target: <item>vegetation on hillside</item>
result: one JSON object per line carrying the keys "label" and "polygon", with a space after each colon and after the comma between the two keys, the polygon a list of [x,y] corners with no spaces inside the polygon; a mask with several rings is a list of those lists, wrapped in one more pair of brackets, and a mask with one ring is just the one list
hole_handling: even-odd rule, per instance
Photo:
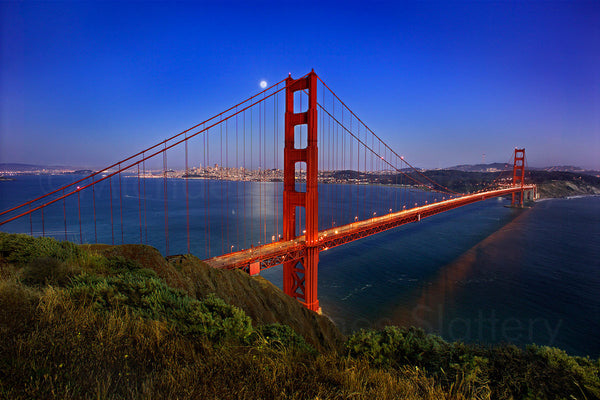
{"label": "vegetation on hillside", "polygon": [[155,249],[147,246],[80,246],[52,239],[0,233],[0,362],[0,398],[13,399],[40,398],[79,399],[83,398],[278,399],[485,399],[536,398],[600,399],[599,360],[569,356],[557,348],[531,346],[523,350],[513,346],[482,347],[446,342],[419,329],[388,327],[379,331],[361,331],[345,339],[327,319],[305,310],[263,279],[251,277],[239,271],[218,271],[209,269],[193,256],[178,256],[165,261]]}
{"label": "vegetation on hillside", "polygon": [[[600,177],[585,174],[561,171],[540,171],[532,170],[526,172],[525,183],[537,184],[539,196],[543,198],[554,198],[581,195],[600,194]],[[455,191],[465,193],[484,189],[498,177],[499,173],[470,172],[466,172],[450,170],[443,170],[439,171],[428,171],[424,173],[435,181]],[[504,173],[505,178],[508,175]]]}
{"label": "vegetation on hillside", "polygon": [[[526,172],[526,182],[536,184],[541,197],[564,197],[589,194],[600,194],[600,177],[587,174],[562,171],[544,171],[532,170]],[[500,176],[499,172],[472,172],[456,170],[427,170],[422,173],[439,184],[459,193],[468,193],[478,191],[486,188]],[[370,174],[353,171],[338,171],[333,175],[338,179],[358,179],[369,182],[389,185],[398,184],[412,185],[414,181],[425,181],[417,172],[406,172],[412,180],[401,174]],[[511,175],[505,171],[502,176],[507,178]]]}

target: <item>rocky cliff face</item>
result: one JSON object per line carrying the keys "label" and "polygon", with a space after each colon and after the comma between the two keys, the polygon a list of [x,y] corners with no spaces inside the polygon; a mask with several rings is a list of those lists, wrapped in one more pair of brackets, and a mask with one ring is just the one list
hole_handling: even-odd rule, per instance
{"label": "rocky cliff face", "polygon": [[600,195],[600,187],[598,186],[583,182],[569,181],[552,181],[538,184],[538,191],[540,198],[558,198],[581,195]]}

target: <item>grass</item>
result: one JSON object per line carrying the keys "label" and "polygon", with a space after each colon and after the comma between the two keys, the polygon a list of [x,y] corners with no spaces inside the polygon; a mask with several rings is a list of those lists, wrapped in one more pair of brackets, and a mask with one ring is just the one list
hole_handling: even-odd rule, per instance
{"label": "grass", "polygon": [[[345,339],[314,314],[299,310],[295,301],[282,296],[267,283],[235,271],[206,270],[197,259],[187,256],[165,260],[148,246],[77,246],[66,242],[0,233],[0,358],[0,399],[56,398],[65,399],[148,399],[152,398],[199,399],[400,399],[589,399],[600,398],[599,360],[570,356],[556,348],[531,346],[523,350],[513,346],[480,347],[448,342],[415,328],[388,327],[379,331],[361,331]],[[245,301],[248,295],[256,304]]]}

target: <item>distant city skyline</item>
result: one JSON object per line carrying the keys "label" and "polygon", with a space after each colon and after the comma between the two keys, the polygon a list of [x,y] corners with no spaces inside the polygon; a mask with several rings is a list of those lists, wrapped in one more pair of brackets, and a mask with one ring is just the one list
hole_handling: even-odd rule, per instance
{"label": "distant city skyline", "polygon": [[152,2],[0,2],[0,163],[22,163],[97,168],[104,167],[212,116],[252,94],[290,74],[297,78],[313,68],[382,139],[416,166],[431,169],[466,164],[486,163],[508,161],[514,147],[526,147],[529,166],[571,165],[600,170],[600,4],[596,2],[379,2],[371,4],[322,2],[305,2],[300,19],[298,4],[275,2],[247,3],[233,1],[184,3]]}

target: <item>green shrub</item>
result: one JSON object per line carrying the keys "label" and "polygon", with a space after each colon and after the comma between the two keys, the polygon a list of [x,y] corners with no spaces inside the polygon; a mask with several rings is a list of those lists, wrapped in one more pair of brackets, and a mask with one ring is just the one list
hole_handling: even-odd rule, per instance
{"label": "green shrub", "polygon": [[20,266],[24,266],[38,258],[54,258],[62,261],[73,260],[77,258],[81,252],[78,246],[73,243],[65,241],[58,241],[50,237],[38,238],[23,234],[11,234],[0,231],[0,256],[9,262]]}
{"label": "green shrub", "polygon": [[47,257],[33,259],[23,270],[22,282],[28,285],[33,286],[54,285],[63,286],[67,284],[76,273],[74,269],[68,266],[66,263],[55,258]]}
{"label": "green shrub", "polygon": [[600,398],[600,370],[598,360],[593,361],[586,357],[579,357],[569,356],[565,351],[553,347],[532,345],[527,347],[526,351],[534,356],[530,364],[536,367],[536,373],[540,379],[546,380],[548,376],[552,378],[544,383],[544,392],[548,392],[565,396],[575,393],[585,394],[586,398]]}
{"label": "green shrub", "polygon": [[522,349],[512,345],[501,345],[490,347],[484,347],[459,343],[448,343],[434,335],[429,335],[420,329],[387,327],[379,331],[361,331],[351,336],[346,343],[346,348],[350,356],[365,359],[375,366],[400,369],[405,365],[411,365],[423,369],[453,395],[460,394],[469,398],[511,399],[524,398],[536,399],[575,398],[600,399],[600,374],[599,361],[586,358],[569,356],[563,351],[557,348],[533,346]]}
{"label": "green shrub", "polygon": [[112,256],[108,257],[102,257],[96,261],[95,266],[94,264],[95,269],[106,271],[112,274],[117,274],[131,272],[144,277],[157,277],[156,271],[148,268],[144,268],[135,260],[129,259],[122,256]]}
{"label": "green shrub", "polygon": [[252,332],[251,319],[240,309],[230,305],[212,294],[201,301],[190,297],[181,291],[170,287],[163,281],[157,278],[128,273],[115,276],[101,277],[85,274],[75,277],[69,290],[70,296],[82,303],[92,304],[99,311],[106,311],[124,307],[141,317],[166,322],[184,334],[207,337],[214,342],[229,340],[244,341]]}
{"label": "green shrub", "polygon": [[412,327],[408,328],[400,328],[393,326],[388,326],[379,331],[363,330],[351,336],[345,344],[350,356],[369,359],[374,365],[382,366],[417,365],[438,369],[444,365],[450,365],[445,361],[445,357],[450,351],[450,345],[438,336],[426,334],[424,330]]}
{"label": "green shrub", "polygon": [[199,320],[203,322],[204,318],[208,315],[212,324],[208,325],[207,330],[204,332],[213,340],[235,339],[243,341],[249,337],[253,330],[251,320],[242,309],[229,304],[212,293],[201,301],[193,300],[196,305],[195,310],[195,314],[203,316]]}
{"label": "green shrub", "polygon": [[305,353],[316,354],[316,350],[306,342],[303,336],[302,336],[295,331],[289,326],[276,323],[257,326],[255,331],[250,338],[250,343],[254,344],[263,345],[263,344],[276,349],[295,349]]}

